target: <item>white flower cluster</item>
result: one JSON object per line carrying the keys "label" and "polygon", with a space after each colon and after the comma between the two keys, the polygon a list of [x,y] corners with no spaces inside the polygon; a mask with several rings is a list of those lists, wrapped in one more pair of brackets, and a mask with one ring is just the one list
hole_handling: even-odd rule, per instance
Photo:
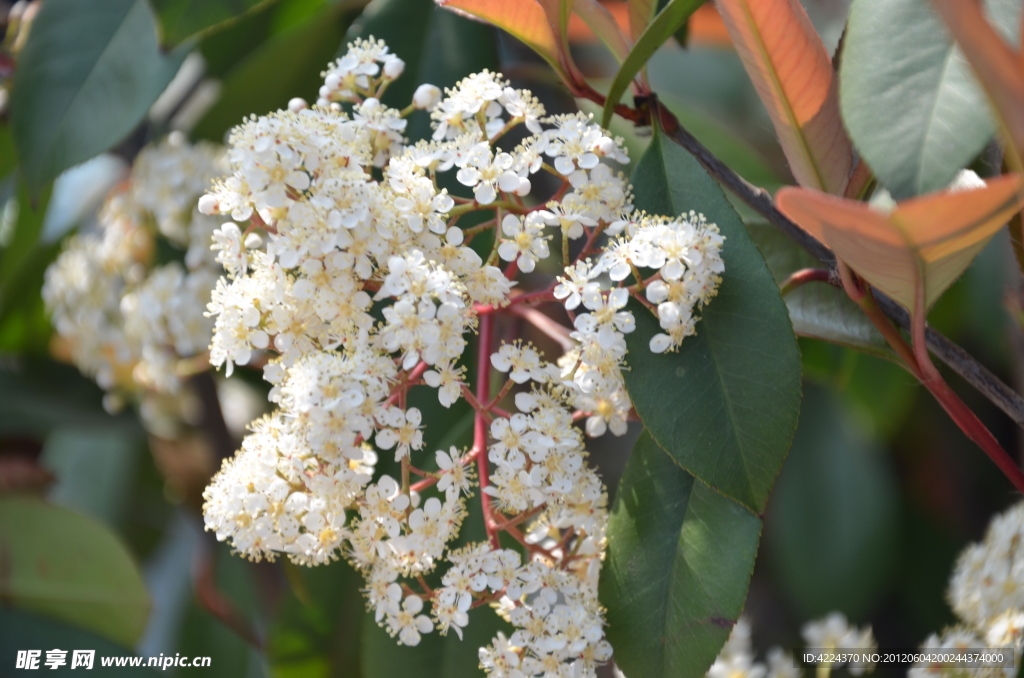
{"label": "white flower cluster", "polygon": [[[328,67],[316,106],[294,100],[288,110],[246,120],[230,136],[230,174],[198,202],[203,213],[230,217],[215,231],[213,248],[226,273],[215,288],[208,311],[216,320],[209,358],[215,366],[261,364],[278,411],[260,421],[204,493],[206,526],[250,559],[273,559],[280,553],[305,566],[344,557],[364,573],[366,596],[378,622],[407,646],[431,631],[462,633],[473,607],[491,606],[516,628],[480,650],[480,663],[491,676],[591,676],[611,655],[596,591],[605,542],[608,493],[587,460],[583,432],[573,424],[585,416],[588,434],[624,433],[631,406],[620,375],[634,318],[624,307],[630,295],[644,295],[676,346],[693,328],[693,310],[713,297],[719,280],[721,236],[696,213],[680,220],[634,215],[628,183],[601,160],[628,161],[623,145],[582,114],[549,117],[534,96],[487,71],[468,77],[446,93],[424,84],[402,112],[381,104],[380,96],[405,65],[373,38],[354,42],[346,55]],[[512,295],[515,275],[551,255],[549,228],[557,229],[569,265],[568,240],[585,238],[584,258],[566,268],[567,278],[539,295],[587,310],[575,316],[577,348],[554,366],[522,341],[491,346],[490,316],[530,295]],[[464,397],[476,411],[471,449],[426,450],[421,411],[406,404],[409,391],[426,387],[447,407]],[[488,541],[469,545],[457,540],[473,494],[484,516]],[[404,137],[406,116],[429,109],[434,138],[410,144]],[[467,336],[479,328],[481,348],[475,396],[465,381]],[[548,203],[531,198],[537,172],[549,173],[562,186]],[[508,131],[522,124],[529,134],[510,153],[496,146]],[[393,451],[397,470],[372,479],[379,453]],[[464,198],[439,188],[439,176],[448,171],[466,191]],[[490,366],[510,376],[496,397],[489,389]],[[470,243],[488,230],[495,234],[489,254],[478,253]],[[620,236],[606,253],[598,240],[604,232]],[[650,277],[626,288],[626,278],[643,268]],[[515,413],[499,407],[514,389]],[[518,549],[502,548],[501,532],[520,544]],[[445,566],[433,589],[424,577]]]}
{"label": "white flower cluster", "polygon": [[791,655],[778,647],[771,648],[767,655],[767,665],[756,661],[756,653],[752,645],[750,622],[742,616],[735,625],[727,641],[707,673],[707,678],[798,678],[800,674]]}
{"label": "white flower cluster", "polygon": [[[871,654],[878,649],[870,626],[860,629],[849,625],[847,618],[842,613],[832,612],[823,618],[805,624],[801,632],[807,647],[819,650]],[[846,666],[851,675],[857,676],[874,669],[874,664],[850,663]],[[839,664],[831,664],[833,668],[838,668]]]}
{"label": "white flower cluster", "polygon": [[[756,661],[756,653],[751,642],[751,627],[746,618],[740,617],[717,658],[706,674],[707,678],[800,678],[803,674],[790,653],[777,646],[770,648],[766,656],[767,664]],[[859,629],[850,625],[843,613],[833,612],[823,618],[811,621],[804,625],[801,632],[807,648],[822,652],[872,653],[878,650],[870,627]],[[874,664],[845,664],[850,675],[859,676],[874,669]],[[844,664],[833,663],[819,665],[818,676],[828,676],[831,670],[840,668]]]}
{"label": "white flower cluster", "polygon": [[98,232],[84,232],[72,238],[56,261],[47,269],[43,295],[58,334],[64,340],[76,365],[108,391],[108,407],[120,402],[123,396],[141,389],[153,393],[176,393],[180,389],[185,358],[205,353],[214,323],[202,312],[222,271],[209,249],[210,236],[219,221],[199,213],[195,206],[199,197],[225,169],[222,148],[209,144],[190,145],[175,133],[159,144],[145,148],[136,159],[129,180],[109,197],[100,215]]}
{"label": "white flower cluster", "polygon": [[[961,554],[950,579],[949,601],[962,622],[925,640],[921,647],[949,649],[1014,648],[1015,666],[1019,666],[1024,646],[1024,538],[1024,503],[1019,503],[992,521],[982,542],[968,546]],[[909,671],[910,678],[950,678],[968,674],[961,666],[929,664],[916,666]],[[969,671],[970,675],[985,678],[1013,678],[1018,669],[991,666]]]}
{"label": "white flower cluster", "polygon": [[950,580],[949,598],[954,611],[967,623],[983,628],[995,617],[1011,610],[1024,612],[1024,502],[993,519],[982,542],[968,546],[960,556]]}

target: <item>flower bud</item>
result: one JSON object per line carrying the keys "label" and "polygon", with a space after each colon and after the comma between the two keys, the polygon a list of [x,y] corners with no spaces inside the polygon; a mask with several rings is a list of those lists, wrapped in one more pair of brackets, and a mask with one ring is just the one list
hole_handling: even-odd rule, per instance
{"label": "flower bud", "polygon": [[320,98],[329,99],[333,91],[326,85],[320,87],[318,91],[318,95]]}
{"label": "flower bud", "polygon": [[211,215],[219,213],[219,205],[217,200],[213,195],[205,194],[199,198],[198,205],[198,209],[202,214]]}
{"label": "flower bud", "polygon": [[530,192],[532,187],[529,179],[525,177],[519,177],[519,184],[516,190],[515,189],[515,194],[521,197],[528,195]]}
{"label": "flower bud", "polygon": [[413,98],[413,103],[416,109],[431,109],[441,100],[441,92],[439,88],[431,84],[421,84],[415,91]]}
{"label": "flower bud", "polygon": [[329,92],[337,91],[341,88],[342,78],[339,74],[331,72],[325,77],[325,86]]}
{"label": "flower bud", "polygon": [[298,112],[307,108],[308,108],[308,104],[303,98],[299,97],[291,98],[288,104],[288,109],[293,112]]}
{"label": "flower bud", "polygon": [[399,77],[403,73],[405,66],[405,62],[401,59],[396,57],[389,60],[383,65],[383,74],[385,78],[393,80]]}

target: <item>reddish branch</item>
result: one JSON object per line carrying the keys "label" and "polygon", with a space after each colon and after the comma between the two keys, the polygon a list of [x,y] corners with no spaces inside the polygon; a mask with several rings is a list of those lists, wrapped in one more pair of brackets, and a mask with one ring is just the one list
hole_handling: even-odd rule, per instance
{"label": "reddish branch", "polygon": [[[673,114],[658,103],[652,94],[648,105],[657,116],[666,135],[693,155],[712,177],[822,263],[829,271],[837,271],[836,257],[832,251],[800,228],[776,208],[768,192],[751,184],[738,175],[714,155],[680,124]],[[928,348],[951,369],[1009,416],[1016,423],[1024,429],[1024,399],[959,346],[932,328],[925,326],[925,338]],[[897,303],[875,290],[873,296],[879,308],[884,315],[902,329],[910,330],[910,313]]]}

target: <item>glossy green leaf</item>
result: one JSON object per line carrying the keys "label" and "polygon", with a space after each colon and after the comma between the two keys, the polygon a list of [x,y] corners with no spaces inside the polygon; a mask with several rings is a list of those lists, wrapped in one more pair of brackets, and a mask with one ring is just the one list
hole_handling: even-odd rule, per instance
{"label": "glossy green leaf", "polygon": [[[129,657],[133,654],[128,648],[79,627],[67,625],[51,618],[28,613],[11,607],[0,606],[0,626],[4,632],[0,634],[0,652],[6,671],[14,666],[18,650],[34,649],[41,650],[38,669],[12,672],[4,675],[30,676],[39,674],[65,676],[86,675],[114,675],[124,678],[154,678],[162,673],[153,668],[147,667],[120,666],[115,669],[103,668],[103,658]],[[56,670],[52,670],[45,666],[46,650],[55,648],[67,650],[66,665]],[[74,649],[96,651],[91,671],[82,666],[71,669]]]}
{"label": "glossy green leaf", "polygon": [[[899,200],[944,188],[985,146],[995,129],[985,93],[977,82],[968,63],[928,0],[857,0],[853,3],[844,41],[840,75],[841,107],[845,123],[860,152],[882,184]],[[1015,0],[989,0],[989,16],[1007,36],[1015,32],[1020,23],[1021,5]]]}
{"label": "glossy green leaf", "polygon": [[149,613],[150,600],[138,567],[120,540],[109,529],[89,518],[26,496],[8,495],[0,499],[0,552],[4,561],[0,574],[0,598],[22,609],[51,616],[94,632],[127,647],[133,646],[143,633]]}
{"label": "glossy green leaf", "polygon": [[829,389],[810,385],[792,450],[775,489],[766,521],[765,542],[775,574],[789,599],[805,619],[840,610],[856,619],[871,612],[891,582],[899,532],[899,493],[894,472],[883,451],[866,439]]}
{"label": "glossy green leaf", "polygon": [[199,122],[193,132],[196,137],[222,142],[224,134],[250,114],[262,115],[286,107],[291,97],[302,97],[311,102],[315,101],[322,82],[321,73],[333,58],[353,17],[353,12],[343,2],[330,5],[298,24],[269,38],[266,42],[239,62],[225,74],[220,99]]}
{"label": "glossy green leaf", "polygon": [[61,172],[115,145],[130,133],[174,75],[186,53],[182,50],[165,56],[158,48],[154,16],[147,0],[48,0],[38,14],[17,67],[11,103],[11,125],[22,173],[33,196]]}
{"label": "glossy green leaf", "polygon": [[[841,290],[823,282],[812,282],[793,290],[784,297],[796,334],[824,340],[890,359],[895,355],[874,326],[855,303]],[[801,269],[820,267],[820,263],[775,227],[765,223],[747,224],[747,229],[762,254],[777,283],[781,284],[794,272]]]}
{"label": "glossy green leaf", "polygon": [[789,447],[796,426],[800,399],[800,356],[790,320],[774,279],[746,230],[719,187],[690,154],[659,132],[632,175],[637,207],[656,214],[679,215],[695,209],[716,224],[726,239],[722,255],[726,267],[718,294],[700,314],[696,335],[685,339],[677,353],[653,354],[649,349],[649,339],[661,330],[653,313],[632,301],[637,330],[627,336],[629,370],[623,373],[636,410],[653,437],[684,468],[723,493],[760,512]]}
{"label": "glossy green leaf", "polygon": [[631,51],[622,64],[609,89],[602,117],[602,126],[607,127],[611,119],[614,109],[634,78],[641,70],[657,49],[685,25],[691,15],[705,0],[671,0],[653,19],[636,41]]}
{"label": "glossy green leaf", "polygon": [[634,447],[619,486],[608,526],[608,551],[601,575],[600,600],[607,609],[607,634],[615,652],[615,661],[628,678],[702,678],[720,650],[742,610],[760,539],[761,520],[746,508],[709,487],[676,465],[649,434],[643,433]]}
{"label": "glossy green leaf", "polygon": [[247,12],[262,5],[274,2],[274,0],[151,0],[159,20],[162,43],[169,46],[177,45],[191,36],[208,31],[233,20]]}

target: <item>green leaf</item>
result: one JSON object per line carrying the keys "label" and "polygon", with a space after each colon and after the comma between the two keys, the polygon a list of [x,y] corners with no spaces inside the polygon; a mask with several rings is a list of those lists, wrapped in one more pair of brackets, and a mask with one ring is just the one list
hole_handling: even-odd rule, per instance
{"label": "green leaf", "polygon": [[16,71],[11,104],[11,124],[21,170],[32,196],[38,195],[44,185],[66,169],[88,159],[118,143],[143,119],[149,108],[174,75],[187,52],[180,50],[165,57],[158,48],[153,14],[146,0],[48,0],[36,18]]}
{"label": "green leaf", "polygon": [[[967,62],[928,0],[857,0],[853,3],[845,35],[840,74],[841,111],[852,139],[882,184],[899,200],[944,188],[983,148],[994,133],[994,124],[985,94],[977,82]],[[1021,4],[1015,0],[989,0],[989,16],[1007,36],[1016,32],[1020,24]]]}
{"label": "green leaf", "polygon": [[16,166],[16,156],[13,139],[11,133],[9,124],[0,124],[0,180],[4,179],[13,171]]}
{"label": "green leaf", "polygon": [[761,520],[747,509],[710,488],[675,464],[646,431],[634,446],[619,486],[608,524],[608,551],[601,575],[599,600],[607,607],[608,637],[615,651],[615,661],[628,678],[702,678],[720,650],[742,610],[760,539]]}
{"label": "green leaf", "polygon": [[195,137],[221,142],[227,130],[239,124],[250,114],[262,115],[286,107],[292,97],[302,97],[311,102],[315,101],[323,79],[320,75],[334,55],[354,14],[345,3],[336,3],[327,6],[309,18],[271,37],[262,45],[235,65],[223,78],[223,88],[219,100],[205,115],[192,132]]}
{"label": "green leaf", "polygon": [[226,23],[231,22],[247,12],[263,5],[272,3],[276,0],[151,0],[159,20],[162,43],[168,46],[177,45],[192,36],[201,33],[208,33]]}
{"label": "green leaf", "polygon": [[12,238],[5,248],[0,249],[0,346],[7,350],[31,351],[45,348],[50,331],[48,316],[40,321],[40,315],[46,316],[41,293],[46,267],[59,255],[60,243],[44,243],[41,238],[51,187],[47,185],[35,201],[30,198],[25,181],[20,181],[13,206],[17,211]]}
{"label": "green leaf", "polygon": [[137,565],[122,543],[110,530],[89,518],[26,496],[6,495],[0,499],[0,552],[4,561],[0,573],[0,598],[22,609],[45,614],[92,631],[126,647],[132,647],[141,637],[149,614],[150,600]]}
{"label": "green leaf", "polygon": [[[896,357],[883,338],[857,305],[841,290],[823,282],[812,282],[795,289],[784,297],[796,335],[820,339],[889,359]],[[766,223],[748,223],[747,228],[778,284],[782,283],[794,272],[800,269],[818,267],[820,263],[776,228]]]}
{"label": "green leaf", "polygon": [[276,678],[347,678],[359,663],[359,638],[365,606],[359,588],[363,585],[361,576],[345,562],[310,568],[302,568],[286,562],[283,566],[287,569],[293,585],[272,625],[267,642],[268,658]]}
{"label": "green leaf", "polygon": [[637,330],[627,336],[629,369],[623,373],[636,410],[651,434],[678,464],[711,486],[758,512],[763,510],[770,489],[788,450],[797,421],[800,400],[801,372],[799,351],[786,308],[775,282],[748,233],[716,183],[690,154],[659,132],[633,173],[637,207],[654,214],[677,215],[693,210],[703,213],[726,237],[722,255],[726,267],[718,294],[702,312],[696,335],[685,339],[677,353],[655,354],[649,350],[649,339],[661,330],[652,312],[632,301]]}
{"label": "green leaf", "polygon": [[[18,650],[34,649],[42,650],[39,660],[39,671],[28,670],[7,675],[30,676],[43,671],[48,675],[52,671],[45,667],[46,650],[55,648],[67,650],[66,665],[55,671],[53,675],[76,675],[81,667],[74,668],[75,673],[63,673],[70,670],[73,649],[96,650],[92,669],[97,672],[84,675],[105,675],[101,660],[105,657],[127,657],[132,654],[125,646],[114,643],[107,639],[78,627],[66,625],[50,618],[28,613],[6,606],[0,606],[0,627],[5,630],[0,636],[0,654],[7,668],[13,667]],[[154,678],[159,674],[154,668],[122,666],[109,673],[124,678]]]}
{"label": "green leaf", "polygon": [[141,452],[145,450],[145,440],[136,432],[114,426],[100,427],[66,426],[57,429],[47,436],[41,458],[43,465],[53,473],[57,480],[47,494],[47,499],[55,504],[93,517],[112,527],[121,527],[125,523],[132,495],[136,490],[136,472]]}
{"label": "green leaf", "polygon": [[781,586],[802,617],[811,618],[837,609],[854,618],[863,618],[872,611],[892,580],[900,530],[899,492],[893,469],[882,451],[865,439],[854,422],[849,420],[832,390],[808,385],[804,408],[792,449],[775,490],[766,521],[765,544]]}
{"label": "green leaf", "polygon": [[633,79],[657,50],[664,43],[686,24],[691,15],[705,0],[671,0],[654,18],[637,40],[629,54],[623,62],[609,89],[602,118],[602,126],[607,127],[617,104]]}
{"label": "green leaf", "polygon": [[[50,187],[46,188],[38,200],[31,199],[24,181],[18,183],[18,190],[14,206],[17,211],[13,234],[5,246],[0,249],[0,309],[3,308],[3,299],[13,293],[6,291],[6,286],[14,284],[24,273],[23,269],[30,264],[29,260],[40,239],[47,206],[49,201]],[[20,289],[21,294],[26,290]]]}

